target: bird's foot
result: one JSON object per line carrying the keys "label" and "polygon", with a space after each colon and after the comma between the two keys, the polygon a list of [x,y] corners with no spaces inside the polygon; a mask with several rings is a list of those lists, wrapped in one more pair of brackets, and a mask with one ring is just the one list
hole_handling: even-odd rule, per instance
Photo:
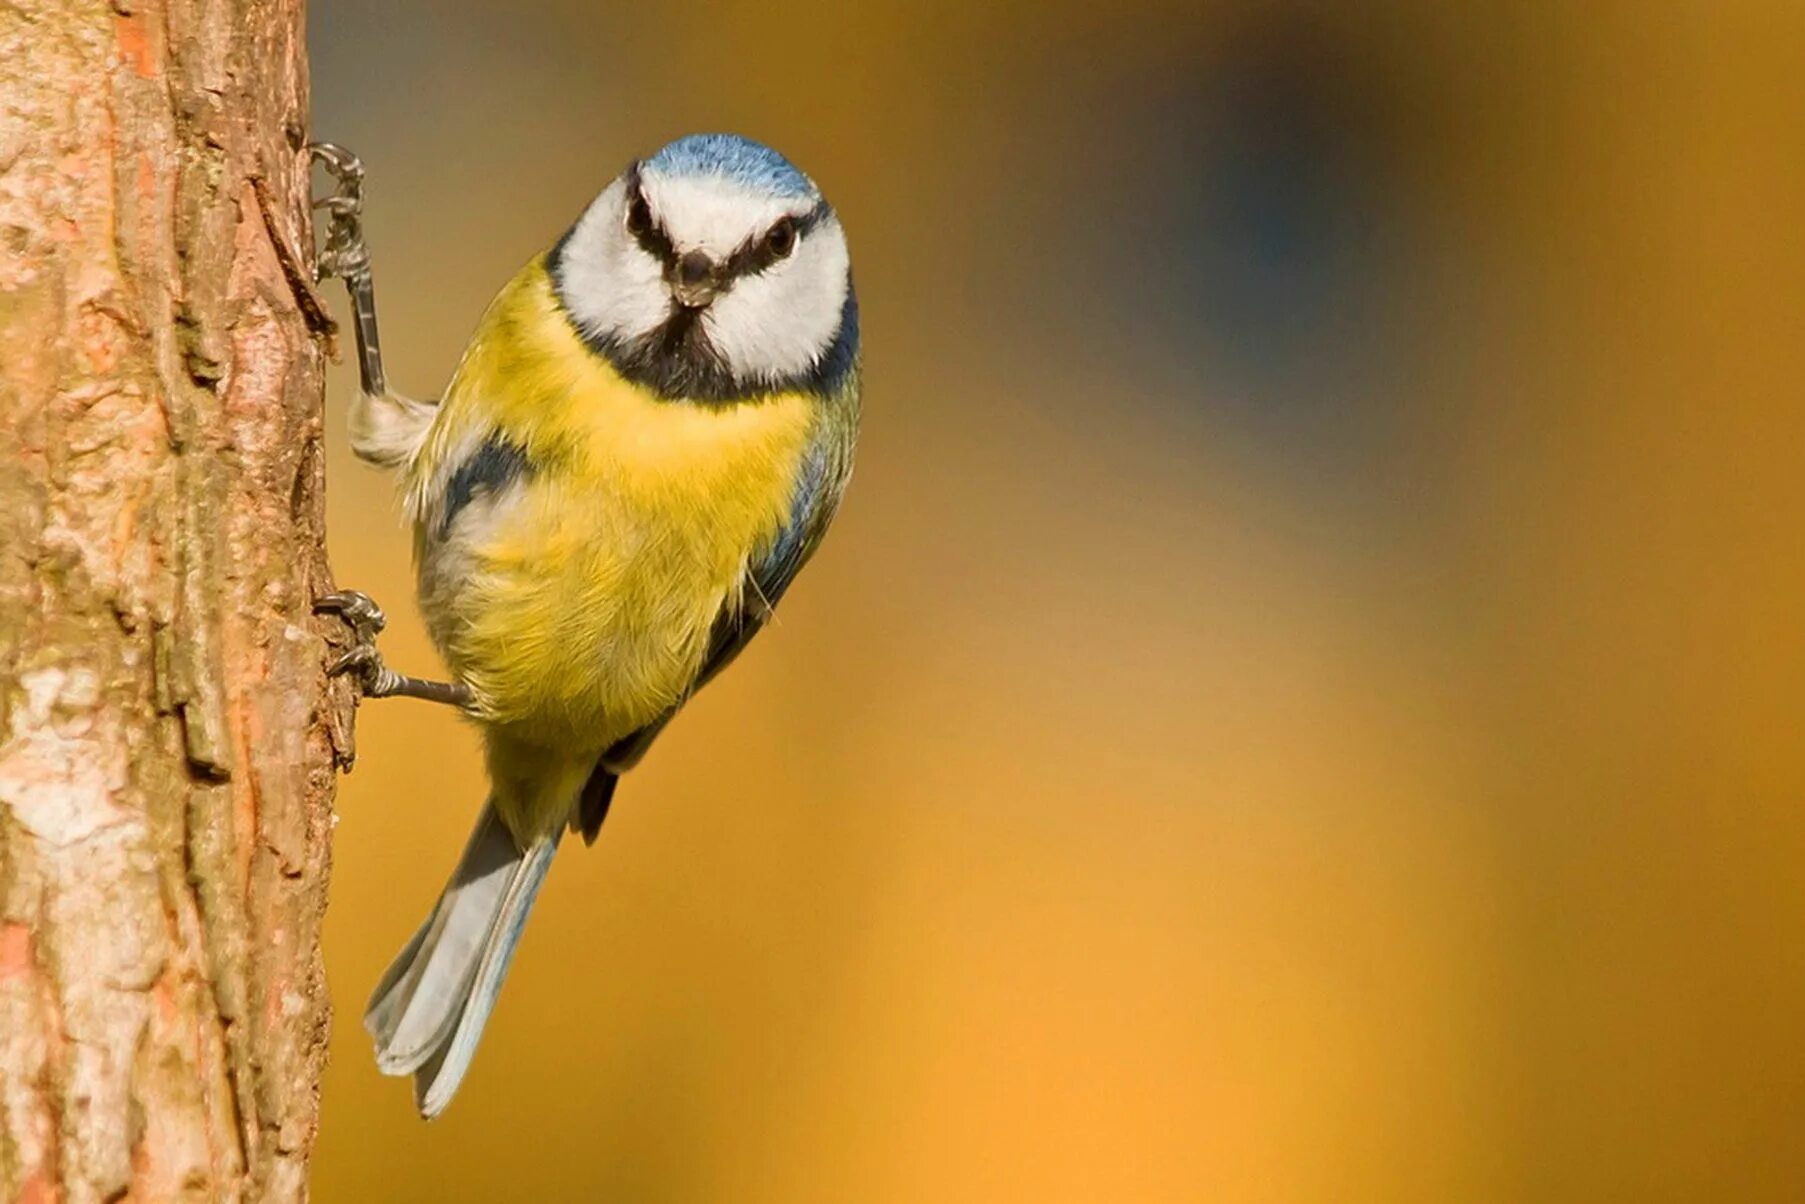
{"label": "bird's foot", "polygon": [[417,698],[468,709],[474,705],[474,696],[469,686],[461,682],[440,682],[401,674],[387,667],[375,644],[375,639],[387,623],[382,610],[367,594],[351,589],[322,596],[315,604],[316,612],[337,614],[352,629],[355,643],[328,667],[328,675],[353,674],[364,697],[375,698],[398,696]]}
{"label": "bird's foot", "polygon": [[341,590],[323,596],[316,600],[314,607],[316,613],[338,614],[358,636],[360,642],[373,643],[374,637],[386,627],[386,616],[378,604],[365,592],[354,590]]}
{"label": "bird's foot", "polygon": [[359,643],[340,656],[328,668],[329,675],[352,674],[363,696],[371,698],[389,697],[402,693],[405,677],[387,667],[380,652],[372,644]]}
{"label": "bird's foot", "polygon": [[332,180],[332,191],[313,200],[312,207],[326,211],[328,218],[325,244],[316,257],[316,276],[320,280],[336,276],[350,281],[369,271],[369,255],[362,228],[364,169],[360,159],[343,147],[324,142],[309,144],[311,158],[322,165]]}
{"label": "bird's foot", "polygon": [[336,614],[353,632],[354,644],[328,667],[328,675],[352,674],[366,697],[385,697],[397,693],[401,675],[387,668],[375,644],[376,636],[386,627],[386,617],[380,607],[368,594],[355,590],[342,590],[320,597],[315,603],[315,613]]}

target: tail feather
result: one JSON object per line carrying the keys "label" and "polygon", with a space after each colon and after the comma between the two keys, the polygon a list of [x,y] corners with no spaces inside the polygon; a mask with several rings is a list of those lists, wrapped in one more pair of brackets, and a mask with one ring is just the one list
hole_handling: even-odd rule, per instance
{"label": "tail feather", "polygon": [[556,836],[521,852],[492,806],[484,809],[459,864],[431,916],[393,963],[375,991],[365,1015],[365,1026],[375,1039],[379,1069],[390,1075],[414,1073],[421,1112],[430,1118],[443,1109],[462,1080],[501,985],[528,914],[556,850]]}
{"label": "tail feather", "polygon": [[429,1118],[438,1115],[451,1100],[466,1073],[506,975],[513,954],[556,847],[554,840],[538,844],[511,883],[502,907],[455,1026],[435,1057],[415,1074],[416,1101],[421,1114]]}
{"label": "tail feather", "polygon": [[415,933],[406,946],[395,957],[374,990],[367,1005],[364,1020],[366,1031],[377,1038],[379,1046],[392,1034],[397,1020],[396,1014],[409,993],[398,989],[407,972],[411,970],[437,915],[436,905],[435,910]]}
{"label": "tail feather", "polygon": [[367,1013],[366,1024],[378,1040],[378,1063],[387,1074],[408,1074],[430,1057],[457,1018],[510,881],[524,858],[492,807],[482,815],[451,878],[431,916],[407,952],[392,966]]}

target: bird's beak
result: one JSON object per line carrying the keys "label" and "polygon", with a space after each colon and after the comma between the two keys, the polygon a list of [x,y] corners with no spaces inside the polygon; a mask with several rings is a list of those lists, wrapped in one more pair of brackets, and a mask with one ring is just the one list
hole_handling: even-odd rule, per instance
{"label": "bird's beak", "polygon": [[689,309],[704,309],[723,291],[719,266],[703,251],[688,251],[671,266],[670,283],[673,294],[680,304]]}

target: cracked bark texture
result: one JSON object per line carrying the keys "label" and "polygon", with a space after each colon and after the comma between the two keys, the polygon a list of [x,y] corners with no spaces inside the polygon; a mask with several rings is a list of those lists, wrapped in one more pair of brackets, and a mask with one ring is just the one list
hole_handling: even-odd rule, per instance
{"label": "cracked bark texture", "polygon": [[329,1019],[318,943],[328,870],[331,793],[350,699],[322,674],[328,624],[310,615],[310,598],[329,587],[323,548],[321,421],[324,317],[309,282],[303,0],[13,0],[0,6],[0,1200],[29,1201],[303,1200]]}

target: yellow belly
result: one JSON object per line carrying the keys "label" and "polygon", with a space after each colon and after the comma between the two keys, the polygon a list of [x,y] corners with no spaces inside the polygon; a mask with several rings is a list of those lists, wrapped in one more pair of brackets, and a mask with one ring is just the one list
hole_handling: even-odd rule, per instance
{"label": "yellow belly", "polygon": [[[724,605],[737,597],[749,558],[774,536],[784,517],[780,509],[752,504],[754,497],[689,497],[663,508],[651,507],[629,493],[562,478],[536,481],[492,541],[475,553],[474,573],[446,645],[456,670],[476,691],[485,718],[541,745],[596,752],[651,721],[683,697],[702,666],[714,622]],[[787,492],[774,482],[771,494]]]}
{"label": "yellow belly", "polygon": [[503,292],[484,318],[410,475],[410,505],[420,517],[432,485],[475,434],[499,433],[525,451],[533,467],[521,492],[458,551],[459,575],[429,586],[423,560],[423,610],[456,674],[474,688],[490,738],[492,767],[499,742],[520,751],[533,748],[568,766],[567,779],[610,744],[655,719],[686,694],[703,664],[715,618],[742,587],[749,561],[769,547],[788,518],[815,413],[813,399],[792,393],[724,407],[658,400],[625,380],[580,341],[555,307],[543,269],[534,264]]}

